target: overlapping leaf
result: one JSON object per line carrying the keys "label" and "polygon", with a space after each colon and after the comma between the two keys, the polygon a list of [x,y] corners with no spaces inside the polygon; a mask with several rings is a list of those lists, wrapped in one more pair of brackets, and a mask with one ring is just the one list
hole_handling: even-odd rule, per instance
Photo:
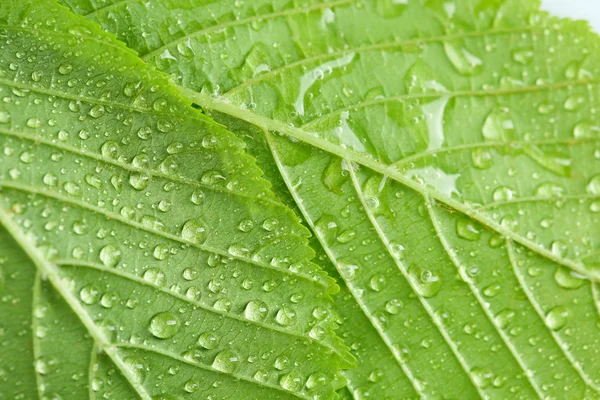
{"label": "overlapping leaf", "polygon": [[[78,13],[86,14],[134,48],[146,62],[172,75],[188,96],[244,137],[282,197],[286,188],[346,284],[336,303],[345,320],[341,330],[359,359],[359,369],[349,372],[348,396],[379,398],[430,397],[469,398],[598,397],[598,315],[595,284],[600,256],[600,125],[597,119],[599,41],[586,24],[556,19],[538,11],[538,1],[490,0],[396,2],[389,0],[357,1],[209,1],[116,1],[96,5],[77,0],[62,0]],[[242,119],[258,127],[246,126],[233,119]]]}
{"label": "overlapping leaf", "polygon": [[308,230],[300,225],[298,218],[275,197],[239,139],[191,106],[162,74],[143,64],[132,51],[90,22],[49,1],[12,1],[0,3],[0,226],[0,399],[62,398],[169,399],[184,396],[208,398],[336,398],[334,390],[344,385],[338,369],[352,365],[352,357],[334,334],[335,319],[329,294],[337,290],[335,283],[310,261],[314,254],[307,242]]}

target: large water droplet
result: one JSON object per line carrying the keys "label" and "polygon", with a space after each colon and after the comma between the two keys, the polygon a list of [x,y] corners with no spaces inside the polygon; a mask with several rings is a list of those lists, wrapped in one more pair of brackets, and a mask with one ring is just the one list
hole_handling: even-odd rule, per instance
{"label": "large water droplet", "polygon": [[100,259],[105,266],[110,267],[116,267],[120,261],[121,257],[121,252],[119,248],[113,245],[107,245],[102,248],[99,255]]}
{"label": "large water droplet", "polygon": [[167,339],[173,337],[179,330],[181,326],[181,323],[177,316],[169,312],[162,312],[155,315],[151,318],[149,329],[150,333],[157,338],[162,339]]}
{"label": "large water droplet", "polygon": [[442,283],[440,277],[433,271],[413,266],[407,271],[414,281],[415,287],[418,293],[425,298],[429,298],[433,297],[437,295],[441,288]]}
{"label": "large water droplet", "polygon": [[237,354],[230,350],[225,350],[219,353],[218,353],[213,362],[212,367],[220,371],[228,373],[232,373],[236,371],[240,364],[240,360]]}
{"label": "large water droplet", "polygon": [[100,295],[99,289],[92,285],[87,285],[81,289],[79,294],[81,301],[85,303],[85,304],[92,305],[98,302]]}
{"label": "large water droplet", "polygon": [[500,108],[491,112],[486,119],[482,129],[482,133],[485,139],[495,141],[504,141],[511,140],[515,135],[515,126],[513,121],[507,108]]}
{"label": "large water droplet", "polygon": [[257,300],[251,300],[247,305],[244,312],[244,316],[248,319],[254,321],[264,321],[268,314],[268,309],[267,305],[263,301]]}
{"label": "large water droplet", "polygon": [[483,64],[482,60],[470,52],[465,48],[454,42],[450,41],[444,41],[444,49],[447,56],[450,61],[457,70],[460,73],[464,75],[473,75],[477,74],[482,70]]}
{"label": "large water droplet", "polygon": [[586,188],[588,193],[592,195],[600,195],[600,174],[598,174],[591,178]]}
{"label": "large water droplet", "polygon": [[584,278],[573,271],[567,267],[559,266],[556,271],[554,277],[559,286],[568,289],[576,289],[582,286],[585,282]]}
{"label": "large water droplet", "polygon": [[567,308],[563,306],[558,306],[549,311],[546,316],[546,322],[549,328],[556,331],[564,327],[568,323],[569,317],[569,312]]}
{"label": "large water droplet", "polygon": [[205,349],[209,350],[214,348],[216,347],[218,343],[218,339],[214,334],[209,332],[205,332],[200,335],[197,341],[198,345]]}
{"label": "large water droplet", "polygon": [[297,316],[296,311],[290,307],[286,306],[284,306],[277,312],[276,319],[277,323],[283,326],[288,326],[292,325],[296,322]]}
{"label": "large water droplet", "polygon": [[480,239],[481,235],[481,229],[479,225],[471,219],[464,217],[457,219],[456,224],[456,231],[458,236],[464,239],[471,241],[476,241]]}
{"label": "large water droplet", "polygon": [[205,224],[199,219],[194,219],[186,222],[182,229],[181,235],[183,239],[189,242],[197,244],[201,244],[205,242],[207,238],[207,233],[205,228]]}

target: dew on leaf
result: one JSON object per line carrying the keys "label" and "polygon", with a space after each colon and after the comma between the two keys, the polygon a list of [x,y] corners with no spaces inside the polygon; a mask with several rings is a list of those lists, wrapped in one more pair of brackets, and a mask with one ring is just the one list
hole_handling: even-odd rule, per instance
{"label": "dew on leaf", "polygon": [[456,224],[456,229],[457,235],[461,238],[471,241],[476,241],[480,239],[481,235],[481,229],[476,222],[466,217],[458,218]]}
{"label": "dew on leaf", "polygon": [[181,326],[181,323],[177,316],[169,312],[162,312],[153,316],[150,322],[149,329],[150,333],[157,338],[162,339],[167,339],[173,337],[179,330]]}
{"label": "dew on leaf", "polygon": [[213,349],[217,346],[218,342],[218,338],[212,333],[208,332],[204,332],[206,333],[203,333],[198,337],[197,344],[201,347],[208,350]]}
{"label": "dew on leaf", "polygon": [[157,268],[148,268],[143,274],[143,279],[148,282],[156,286],[161,287],[166,284],[166,276],[163,271]]}
{"label": "dew on leaf", "polygon": [[574,271],[566,267],[559,266],[554,274],[554,278],[559,286],[566,289],[577,289],[583,285],[586,282],[582,276],[578,276]]}
{"label": "dew on leaf", "polygon": [[101,250],[99,254],[100,259],[105,266],[113,268],[117,266],[121,259],[121,250],[117,247],[113,245],[105,245]]}
{"label": "dew on leaf", "polygon": [[257,300],[251,300],[246,306],[244,313],[245,318],[249,320],[256,321],[264,321],[267,316],[269,311],[267,305],[263,301]]}
{"label": "dew on leaf", "polygon": [[567,308],[563,306],[557,306],[549,311],[546,315],[545,321],[549,328],[555,331],[559,330],[567,324],[569,320],[569,312]]}
{"label": "dew on leaf", "polygon": [[182,228],[181,237],[185,240],[189,242],[197,244],[201,244],[205,242],[207,238],[207,233],[205,228],[205,224],[199,219],[193,219],[186,222]]}
{"label": "dew on leaf", "polygon": [[280,325],[284,326],[288,326],[292,325],[296,322],[297,316],[296,311],[290,307],[284,306],[277,312],[276,317],[276,322]]}
{"label": "dew on leaf", "polygon": [[80,298],[83,303],[90,305],[97,303],[100,297],[100,293],[99,289],[92,285],[86,285],[80,290],[79,295]]}
{"label": "dew on leaf", "polygon": [[213,368],[222,372],[229,373],[233,373],[239,368],[240,360],[237,354],[230,350],[225,350],[217,354],[212,364]]}

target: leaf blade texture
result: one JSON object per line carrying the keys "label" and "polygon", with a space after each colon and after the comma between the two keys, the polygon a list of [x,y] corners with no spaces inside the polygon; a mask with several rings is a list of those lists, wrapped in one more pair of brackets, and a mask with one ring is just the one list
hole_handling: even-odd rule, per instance
{"label": "leaf blade texture", "polygon": [[[260,128],[242,127],[227,116],[220,120],[250,142],[249,146],[278,190],[300,212],[319,240],[325,261],[332,261],[346,285],[337,299],[338,309],[345,321],[340,330],[359,358],[359,369],[348,372],[349,396],[382,398],[427,397],[535,397],[554,396],[597,397],[599,378],[595,354],[597,331],[596,287],[598,254],[598,137],[593,112],[597,81],[598,37],[583,23],[557,19],[538,11],[537,1],[391,2],[252,2],[233,7],[226,2],[176,4],[121,2],[98,9],[78,1],[66,1],[132,46],[145,61],[170,74],[201,107],[245,120]],[[160,21],[152,29],[141,22],[149,19]],[[271,132],[294,138],[292,142]]]}
{"label": "leaf blade texture", "polygon": [[0,363],[0,398],[60,397],[65,398],[171,398],[177,396],[304,398],[311,396],[336,397],[334,390],[344,384],[337,371],[353,364],[352,358],[333,332],[337,325],[329,295],[338,288],[311,260],[314,254],[307,243],[308,231],[274,195],[239,139],[188,104],[165,76],[144,65],[131,50],[96,26],[51,1],[33,2],[10,1],[0,4],[0,29],[2,33],[0,136],[3,150],[0,166],[1,269],[3,353]]}

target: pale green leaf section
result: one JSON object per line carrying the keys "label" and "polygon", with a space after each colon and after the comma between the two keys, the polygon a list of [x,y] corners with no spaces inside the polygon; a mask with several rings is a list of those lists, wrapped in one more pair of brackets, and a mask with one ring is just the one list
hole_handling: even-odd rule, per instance
{"label": "pale green leaf section", "polygon": [[[591,279],[597,279],[600,254],[600,125],[596,116],[598,107],[599,41],[586,24],[556,19],[539,12],[536,0],[394,1],[202,1],[198,0],[89,2],[80,0],[62,0],[121,38],[150,64],[172,75],[188,97],[204,108],[220,112],[219,119],[246,140],[279,194],[300,211],[323,247],[324,261],[333,261],[345,284],[336,302],[344,321],[340,331],[359,359],[359,369],[348,372],[348,398],[597,398],[600,385],[598,313]],[[225,115],[253,123],[258,129],[241,125]],[[294,139],[280,138],[270,130]]]}
{"label": "pale green leaf section", "polygon": [[251,399],[337,398],[335,391],[345,384],[338,370],[352,366],[353,358],[332,331],[338,326],[330,295],[339,288],[312,260],[314,252],[308,245],[309,232],[274,194],[239,139],[185,101],[164,75],[143,64],[134,53],[100,28],[51,1],[14,1],[0,3],[0,274],[0,399],[62,398],[67,399],[143,399],[200,398]]}

